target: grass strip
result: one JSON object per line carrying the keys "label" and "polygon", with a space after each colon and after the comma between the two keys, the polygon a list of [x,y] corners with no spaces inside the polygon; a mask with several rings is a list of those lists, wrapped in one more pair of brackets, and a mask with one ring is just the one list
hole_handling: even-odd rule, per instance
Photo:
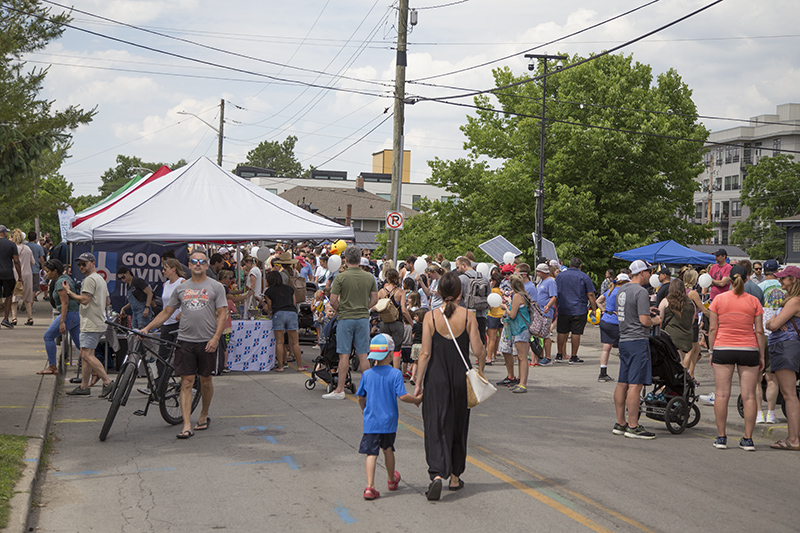
{"label": "grass strip", "polygon": [[21,476],[25,465],[23,459],[27,444],[27,439],[21,436],[5,435],[0,435],[0,529],[6,528],[10,513],[10,501],[14,494],[14,488],[17,481]]}

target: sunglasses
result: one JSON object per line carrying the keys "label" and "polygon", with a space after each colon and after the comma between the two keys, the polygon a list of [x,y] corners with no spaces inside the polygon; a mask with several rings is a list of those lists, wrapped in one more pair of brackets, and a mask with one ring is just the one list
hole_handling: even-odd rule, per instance
{"label": "sunglasses", "polygon": [[84,267],[89,263],[85,262],[77,262],[77,265],[80,267]]}
{"label": "sunglasses", "polygon": [[208,261],[205,259],[190,259],[190,263],[194,265],[203,265],[207,264]]}
{"label": "sunglasses", "polygon": [[763,268],[757,267],[755,267],[754,270],[761,271],[762,269]]}

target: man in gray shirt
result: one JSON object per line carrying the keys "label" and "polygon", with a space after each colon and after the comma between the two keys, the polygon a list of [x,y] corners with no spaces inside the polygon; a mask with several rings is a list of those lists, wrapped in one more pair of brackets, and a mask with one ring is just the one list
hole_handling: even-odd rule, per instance
{"label": "man in gray shirt", "polygon": [[[649,282],[651,268],[644,260],[637,260],[630,264],[631,281],[620,288],[617,295],[617,314],[619,321],[619,331],[620,373],[614,396],[617,420],[612,430],[613,434],[633,438],[649,440],[655,438],[655,434],[646,430],[638,421],[640,397],[643,386],[651,384],[652,375],[649,342],[649,328],[661,322],[659,315],[652,318],[648,292],[642,287]],[[628,420],[626,424],[625,413],[627,406]]]}
{"label": "man in gray shirt", "polygon": [[[141,332],[146,333],[160,326],[180,307],[181,313],[180,324],[177,337],[178,343],[173,360],[174,372],[181,376],[181,386],[180,401],[183,420],[183,430],[176,437],[180,439],[187,439],[193,436],[193,431],[208,429],[210,424],[209,409],[213,393],[212,374],[215,370],[218,344],[226,323],[228,309],[224,287],[218,282],[207,278],[208,260],[205,253],[196,251],[191,254],[189,262],[192,274],[190,280],[180,284],[171,295],[163,310]],[[197,424],[192,431],[190,420],[192,397],[195,375],[199,375],[201,383],[202,407]]]}

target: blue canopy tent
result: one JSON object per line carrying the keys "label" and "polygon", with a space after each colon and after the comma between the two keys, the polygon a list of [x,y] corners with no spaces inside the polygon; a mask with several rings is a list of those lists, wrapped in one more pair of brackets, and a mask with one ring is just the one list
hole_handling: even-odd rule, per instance
{"label": "blue canopy tent", "polygon": [[654,264],[658,263],[665,264],[681,265],[685,264],[698,265],[706,265],[715,262],[715,257],[711,254],[704,253],[693,250],[678,243],[673,240],[669,240],[652,244],[615,254],[614,258],[630,261],[641,259]]}

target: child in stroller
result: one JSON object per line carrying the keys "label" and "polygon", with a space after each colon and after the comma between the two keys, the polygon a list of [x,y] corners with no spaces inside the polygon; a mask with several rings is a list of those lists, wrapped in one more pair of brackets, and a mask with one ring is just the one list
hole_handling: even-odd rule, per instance
{"label": "child in stroller", "polygon": [[[325,327],[327,331],[324,344],[320,348],[320,355],[313,360],[311,376],[305,383],[306,390],[313,390],[318,380],[327,384],[327,393],[334,391],[340,378],[339,365],[339,355],[336,348],[336,340],[337,318],[333,317]],[[350,360],[350,364],[346,371],[345,382],[345,388],[349,390],[351,394],[355,394],[356,388],[352,381],[350,367],[352,367],[354,357],[357,365],[358,361],[353,352],[351,352]],[[329,305],[325,312],[333,312],[332,308]]]}

